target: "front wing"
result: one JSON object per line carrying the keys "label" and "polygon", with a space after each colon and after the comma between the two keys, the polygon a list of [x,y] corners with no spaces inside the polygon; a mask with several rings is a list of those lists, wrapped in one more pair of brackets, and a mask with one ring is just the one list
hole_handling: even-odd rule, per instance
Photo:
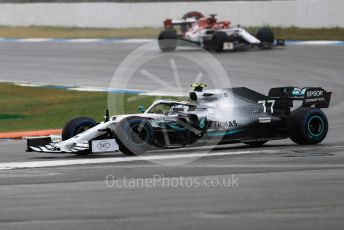
{"label": "front wing", "polygon": [[114,152],[119,151],[119,147],[115,139],[93,140],[87,142],[81,143],[75,143],[72,147],[67,150],[62,150],[58,147],[58,143],[62,143],[59,141],[52,141],[50,137],[40,137],[36,138],[27,138],[27,152],[34,152],[57,153],[81,153],[87,151],[90,153],[99,153]]}

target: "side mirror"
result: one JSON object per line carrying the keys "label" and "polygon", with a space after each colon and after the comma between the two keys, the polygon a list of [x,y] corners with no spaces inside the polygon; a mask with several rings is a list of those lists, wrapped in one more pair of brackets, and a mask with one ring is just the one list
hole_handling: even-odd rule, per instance
{"label": "side mirror", "polygon": [[142,113],[146,112],[145,111],[145,109],[143,105],[139,105],[141,106],[138,106],[138,111]]}
{"label": "side mirror", "polygon": [[104,121],[107,122],[110,120],[109,111],[107,108],[104,115]]}

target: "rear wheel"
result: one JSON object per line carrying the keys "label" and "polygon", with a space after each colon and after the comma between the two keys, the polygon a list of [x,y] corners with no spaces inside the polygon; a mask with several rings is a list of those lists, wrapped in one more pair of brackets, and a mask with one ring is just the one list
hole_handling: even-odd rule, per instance
{"label": "rear wheel", "polygon": [[259,29],[256,35],[256,38],[261,41],[261,44],[258,46],[263,49],[268,49],[272,48],[274,41],[274,35],[271,29],[266,27]]}
{"label": "rear wheel", "polygon": [[223,51],[224,45],[224,43],[228,41],[229,40],[228,36],[225,32],[221,31],[218,31],[214,33],[212,38],[212,42],[211,42],[213,50],[219,52]]}
{"label": "rear wheel", "polygon": [[158,37],[158,44],[161,51],[168,52],[173,51],[176,49],[178,41],[177,39],[178,39],[176,31],[171,29],[168,29],[161,32]]}
{"label": "rear wheel", "polygon": [[302,145],[306,145],[317,144],[323,141],[327,135],[328,129],[328,121],[326,116],[321,110],[317,108],[302,107],[293,111],[288,122],[289,134],[291,140],[298,144]]}

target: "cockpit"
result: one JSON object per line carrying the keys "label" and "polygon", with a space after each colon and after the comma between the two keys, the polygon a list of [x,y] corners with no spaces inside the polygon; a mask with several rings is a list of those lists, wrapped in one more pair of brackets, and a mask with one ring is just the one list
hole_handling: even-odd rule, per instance
{"label": "cockpit", "polygon": [[196,106],[187,102],[172,101],[166,100],[157,100],[144,112],[146,113],[150,113],[166,115],[176,115],[179,113],[185,113],[193,111],[196,109]]}

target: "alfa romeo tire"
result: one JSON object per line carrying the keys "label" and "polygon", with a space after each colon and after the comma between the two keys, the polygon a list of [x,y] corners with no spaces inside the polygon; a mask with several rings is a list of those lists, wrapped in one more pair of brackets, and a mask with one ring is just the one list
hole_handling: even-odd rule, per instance
{"label": "alfa romeo tire", "polygon": [[117,141],[121,152],[127,155],[138,155],[142,154],[151,149],[153,143],[154,137],[153,129],[151,125],[147,119],[141,118],[130,118],[124,120],[119,123],[117,127],[115,132],[117,137]]}
{"label": "alfa romeo tire", "polygon": [[323,141],[327,134],[328,130],[328,121],[326,116],[321,110],[317,108],[301,107],[292,112],[291,116],[288,122],[289,134],[290,139],[294,142],[301,145],[308,145],[317,144]]}
{"label": "alfa romeo tire", "polygon": [[158,37],[158,44],[161,51],[166,52],[170,52],[175,50],[177,46],[178,40],[176,39],[178,39],[176,31],[171,29],[168,29],[161,32]]}
{"label": "alfa romeo tire", "polygon": [[195,18],[197,20],[205,16],[201,13],[197,11],[191,11],[186,13],[185,13],[182,18],[183,19],[191,18]]}
{"label": "alfa romeo tire", "polygon": [[63,141],[68,139],[93,127],[98,124],[92,118],[84,117],[76,117],[69,121],[64,127],[62,133],[62,139]]}
{"label": "alfa romeo tire", "polygon": [[214,51],[219,52],[223,51],[224,46],[224,42],[227,42],[229,40],[228,36],[225,32],[221,31],[218,31],[214,33],[212,39],[212,47]]}
{"label": "alfa romeo tire", "polygon": [[274,41],[274,36],[273,31],[269,28],[266,27],[259,29],[256,35],[256,38],[261,41],[261,43],[259,47],[263,49],[268,49],[272,48]]}

